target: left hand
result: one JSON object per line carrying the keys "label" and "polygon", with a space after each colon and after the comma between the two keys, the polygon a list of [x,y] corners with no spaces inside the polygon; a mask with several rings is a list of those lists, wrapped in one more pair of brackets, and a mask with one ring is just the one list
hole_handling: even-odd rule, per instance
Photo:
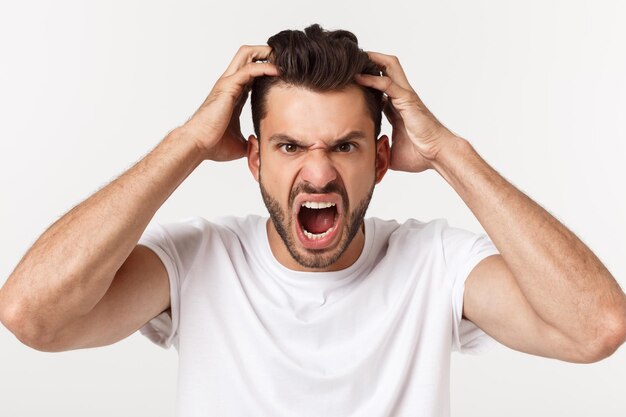
{"label": "left hand", "polygon": [[460,140],[441,123],[435,117],[426,107],[409,83],[397,57],[374,52],[367,51],[370,59],[383,68],[383,76],[377,76],[365,74],[359,74],[355,76],[355,81],[364,86],[375,88],[386,94],[386,101],[383,109],[386,117],[392,126],[392,138],[390,168],[394,170],[412,172],[419,172],[433,168],[433,162],[443,147],[451,145]]}

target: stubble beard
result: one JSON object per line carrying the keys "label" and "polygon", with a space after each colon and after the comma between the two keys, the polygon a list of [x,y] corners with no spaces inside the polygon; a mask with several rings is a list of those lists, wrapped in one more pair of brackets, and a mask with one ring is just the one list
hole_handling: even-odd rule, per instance
{"label": "stubble beard", "polygon": [[[374,190],[374,182],[365,198],[361,200],[353,211],[349,212],[349,203],[345,189],[334,184],[316,192],[320,194],[330,192],[329,188],[338,191],[342,198],[344,206],[344,215],[347,220],[345,224],[341,239],[337,248],[330,253],[325,253],[327,249],[314,249],[302,248],[305,254],[300,252],[295,241],[297,239],[290,232],[293,228],[291,210],[288,216],[278,202],[267,191],[264,186],[259,171],[259,184],[263,200],[276,230],[292,257],[297,263],[306,268],[317,269],[325,268],[337,262],[349,246],[361,227]],[[300,193],[302,189],[311,194],[316,193],[306,186],[300,186],[291,191],[289,202],[291,208],[296,195]]]}

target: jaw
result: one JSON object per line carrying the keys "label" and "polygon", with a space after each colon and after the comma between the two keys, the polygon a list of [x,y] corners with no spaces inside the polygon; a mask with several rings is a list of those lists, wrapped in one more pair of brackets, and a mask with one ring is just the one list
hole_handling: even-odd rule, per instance
{"label": "jaw", "polygon": [[[302,237],[298,237],[298,229],[302,230],[294,210],[289,217],[280,215],[278,208],[278,202],[274,200],[273,204],[268,205],[271,216],[267,223],[267,230],[271,249],[277,260],[288,268],[299,271],[334,271],[343,269],[351,265],[359,256],[364,244],[363,225],[361,221],[355,228],[355,221],[359,216],[338,215],[335,225],[337,229],[337,236],[327,246],[323,247],[304,243]],[[282,212],[286,214],[290,212]]]}
{"label": "jaw", "polygon": [[[356,205],[354,213],[349,211],[349,200],[344,188],[339,188],[336,192],[320,194],[316,193],[311,194],[300,192],[299,186],[293,189],[291,195],[287,196],[285,205],[281,205],[278,200],[272,197],[265,188],[263,181],[259,181],[260,191],[271,218],[267,225],[268,236],[271,249],[277,260],[285,266],[294,270],[305,271],[335,271],[349,266],[357,259],[364,244],[364,234],[358,232],[362,230],[362,219],[373,189],[369,192],[368,196]],[[313,241],[304,234],[298,215],[303,203],[307,201],[314,202],[334,202],[337,212],[333,223],[335,230],[333,234],[324,241]],[[358,227],[355,222],[359,223]]]}

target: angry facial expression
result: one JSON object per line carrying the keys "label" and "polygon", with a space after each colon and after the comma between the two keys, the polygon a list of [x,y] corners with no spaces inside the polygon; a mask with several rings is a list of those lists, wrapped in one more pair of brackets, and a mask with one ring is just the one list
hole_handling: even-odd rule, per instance
{"label": "angry facial expression", "polygon": [[275,257],[284,265],[295,270],[329,271],[342,269],[352,264],[360,254],[364,243],[363,220],[375,186],[382,178],[388,167],[389,147],[387,136],[383,136],[377,141],[374,137],[374,123],[367,109],[363,92],[357,86],[350,86],[342,90],[319,93],[293,86],[279,85],[271,88],[267,96],[267,115],[260,121],[261,141],[252,135],[249,139],[248,158],[250,169],[260,185],[262,195],[272,222],[267,224],[269,242]]}

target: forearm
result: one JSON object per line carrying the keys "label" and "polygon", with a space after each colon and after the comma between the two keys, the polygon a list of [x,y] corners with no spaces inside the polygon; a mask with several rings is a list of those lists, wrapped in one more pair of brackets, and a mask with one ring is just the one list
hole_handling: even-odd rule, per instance
{"label": "forearm", "polygon": [[89,312],[105,294],[118,270],[135,246],[146,227],[158,209],[182,182],[202,161],[201,154],[191,140],[186,140],[177,129],[160,142],[151,152],[122,175],[75,207],[49,227],[26,253],[0,291],[0,311],[5,319],[9,317],[28,327],[28,333],[47,337],[65,324]]}
{"label": "forearm", "polygon": [[583,242],[544,209],[504,179],[481,158],[466,140],[458,140],[456,146],[452,146],[440,152],[434,167],[454,189],[475,215],[500,252],[528,301],[536,312],[545,322],[558,329],[572,340],[581,343],[593,343],[598,334],[607,334],[607,329],[621,320],[613,320],[620,315],[626,315],[626,300],[619,286],[608,270]]}

